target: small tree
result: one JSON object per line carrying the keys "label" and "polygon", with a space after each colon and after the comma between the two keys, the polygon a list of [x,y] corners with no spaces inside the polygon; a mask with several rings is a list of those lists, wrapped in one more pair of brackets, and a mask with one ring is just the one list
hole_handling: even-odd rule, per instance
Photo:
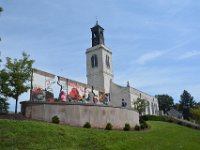
{"label": "small tree", "polygon": [[190,113],[191,113],[193,119],[199,124],[200,124],[200,108],[198,109],[190,109]]}
{"label": "small tree", "polygon": [[181,100],[179,101],[180,103],[180,108],[183,113],[183,118],[189,120],[190,114],[190,110],[189,112],[190,108],[194,108],[195,106],[195,100],[194,102],[193,98],[190,93],[185,90],[184,90],[181,96],[180,95]]}
{"label": "small tree", "polygon": [[145,99],[137,98],[137,99],[134,103],[134,107],[138,112],[141,117],[142,113],[143,111],[144,113],[146,106],[148,106],[148,104]]}
{"label": "small tree", "polygon": [[9,102],[8,104],[7,99],[2,96],[2,91],[3,93],[2,89],[6,89],[5,90],[7,89],[5,88],[6,84],[4,81],[5,81],[9,78],[8,77],[5,73],[4,70],[1,70],[1,63],[2,61],[0,57],[0,114],[3,113],[7,113],[9,108]]}
{"label": "small tree", "polygon": [[168,95],[162,94],[163,95],[158,95],[154,96],[158,99],[159,109],[159,110],[163,110],[164,114],[165,113],[170,110],[171,106],[172,108],[174,103],[173,101],[174,101],[172,97]]}
{"label": "small tree", "polygon": [[29,55],[23,52],[22,56],[24,57],[21,59],[16,59],[12,60],[11,58],[7,57],[7,63],[6,61],[5,69],[1,70],[0,75],[0,82],[1,92],[3,96],[14,98],[16,101],[15,110],[15,114],[17,114],[17,106],[19,98],[19,96],[30,89],[30,86],[29,81],[31,81],[32,69],[32,65],[34,61],[29,59]]}

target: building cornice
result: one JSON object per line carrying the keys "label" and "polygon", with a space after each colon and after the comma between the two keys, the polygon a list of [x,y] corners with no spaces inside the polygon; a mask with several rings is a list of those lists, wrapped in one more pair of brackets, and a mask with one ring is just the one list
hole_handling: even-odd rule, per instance
{"label": "building cornice", "polygon": [[93,47],[89,48],[86,50],[86,54],[90,52],[97,51],[102,48],[107,52],[111,54],[112,54],[111,49],[110,49],[104,45],[102,44],[98,44],[100,45],[97,45]]}

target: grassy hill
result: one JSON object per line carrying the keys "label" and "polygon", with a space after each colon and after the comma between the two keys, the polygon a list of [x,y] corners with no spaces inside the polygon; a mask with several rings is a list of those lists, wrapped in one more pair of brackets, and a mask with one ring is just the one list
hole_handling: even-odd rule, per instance
{"label": "grassy hill", "polygon": [[0,119],[0,150],[9,149],[7,150],[14,149],[67,149],[72,150],[76,149],[95,150],[104,150],[108,149],[119,150],[140,150],[158,150],[156,149],[165,150],[176,150],[180,149],[191,150],[196,150],[200,149],[200,131],[177,125],[172,123],[160,122],[149,121],[148,123],[151,127],[151,129],[147,131],[131,131],[127,132],[123,131],[109,131],[94,129],[89,129],[79,128],[61,125],[57,125],[48,123],[37,122],[31,121],[21,121]]}

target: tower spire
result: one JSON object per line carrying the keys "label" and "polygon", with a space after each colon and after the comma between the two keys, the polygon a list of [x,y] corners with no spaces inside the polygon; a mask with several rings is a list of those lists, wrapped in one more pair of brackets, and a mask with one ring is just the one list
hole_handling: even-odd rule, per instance
{"label": "tower spire", "polygon": [[98,25],[98,19],[96,15],[96,25]]}

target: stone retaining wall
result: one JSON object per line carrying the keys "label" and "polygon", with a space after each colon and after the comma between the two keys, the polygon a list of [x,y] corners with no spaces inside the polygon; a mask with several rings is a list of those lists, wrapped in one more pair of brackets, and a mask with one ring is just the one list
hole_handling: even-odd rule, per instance
{"label": "stone retaining wall", "polygon": [[133,127],[137,124],[139,124],[139,117],[138,113],[133,110],[129,109],[119,108],[121,107],[115,107],[100,105],[87,104],[71,103],[62,103],[34,102],[30,102],[26,101],[22,102],[21,101],[22,107],[22,113],[27,117],[33,119],[51,122],[52,117],[56,115],[59,117],[61,123],[68,124],[74,126],[78,126],[82,127],[86,122],[90,122],[91,126],[95,128],[105,128],[106,124],[109,122],[112,124],[114,129],[121,129],[124,127],[125,123],[129,123],[131,127]]}

